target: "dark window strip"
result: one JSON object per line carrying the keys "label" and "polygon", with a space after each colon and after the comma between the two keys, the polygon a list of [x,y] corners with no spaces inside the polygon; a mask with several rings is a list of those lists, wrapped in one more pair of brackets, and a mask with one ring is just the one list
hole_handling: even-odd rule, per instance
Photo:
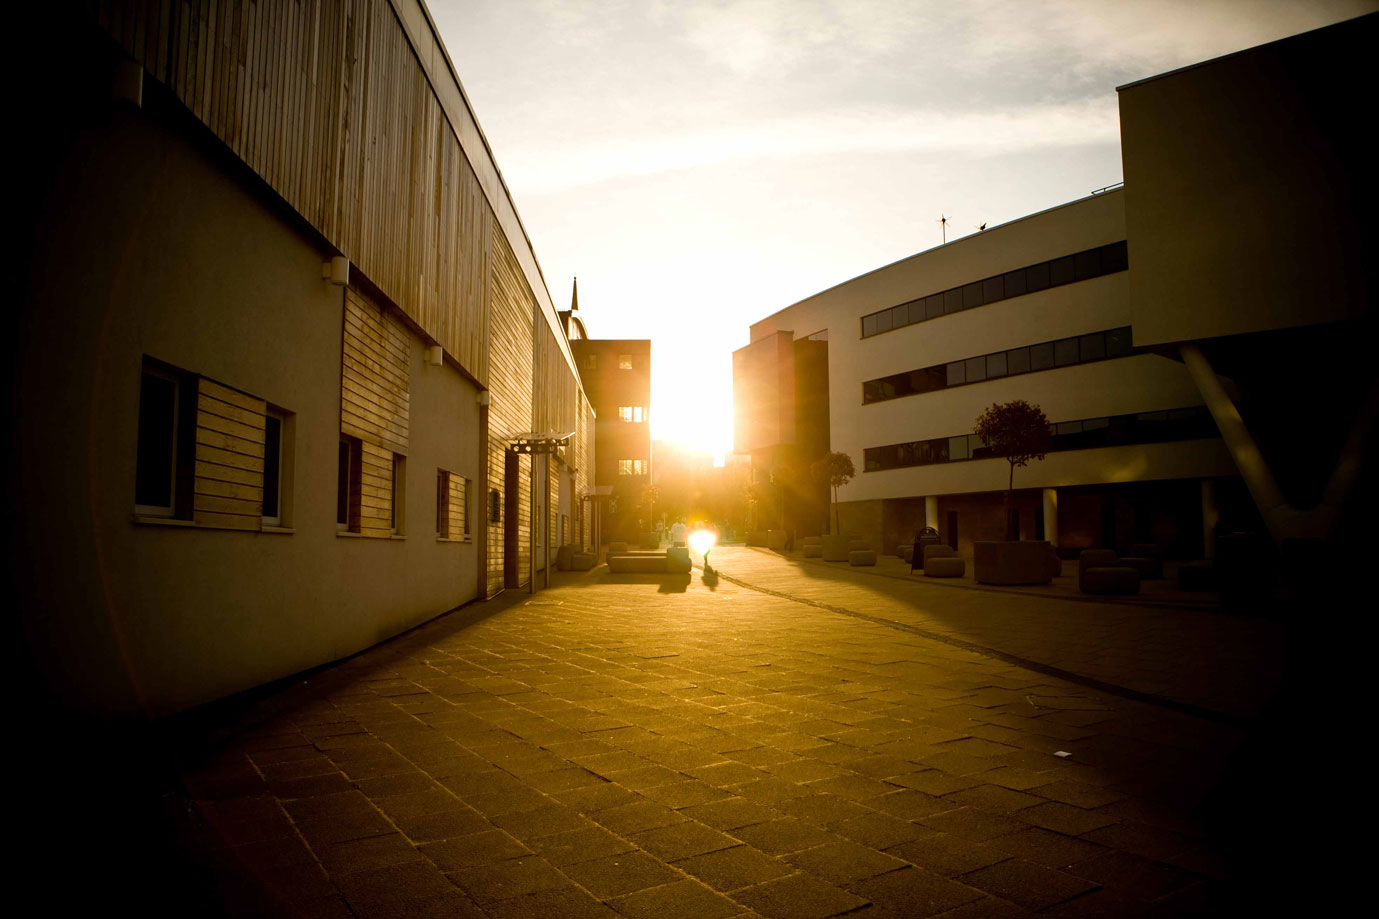
{"label": "dark window strip", "polygon": [[1103,331],[958,360],[862,382],[862,402],[869,404],[997,378],[1125,356],[1132,354],[1130,326]]}
{"label": "dark window strip", "polygon": [[[1218,429],[1204,405],[1187,408],[1059,422],[1055,424],[1050,452],[1219,437]],[[864,468],[866,472],[994,457],[993,453],[975,433],[864,449]]]}
{"label": "dark window strip", "polygon": [[862,317],[862,337],[866,338],[955,312],[1004,300],[1052,287],[1123,271],[1128,268],[1128,249],[1125,240],[1007,272],[881,310]]}

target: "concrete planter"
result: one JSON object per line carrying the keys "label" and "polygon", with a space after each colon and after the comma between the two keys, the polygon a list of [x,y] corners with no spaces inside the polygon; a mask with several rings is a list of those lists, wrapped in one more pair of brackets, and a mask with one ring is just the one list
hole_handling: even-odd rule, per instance
{"label": "concrete planter", "polygon": [[847,537],[831,535],[822,537],[821,542],[823,551],[822,556],[825,561],[834,561],[843,562],[849,560],[850,545],[851,541]]}
{"label": "concrete planter", "polygon": [[1050,543],[1046,541],[979,541],[974,543],[974,579],[979,583],[1002,585],[1031,585],[1048,584],[1060,573],[1061,565]]}

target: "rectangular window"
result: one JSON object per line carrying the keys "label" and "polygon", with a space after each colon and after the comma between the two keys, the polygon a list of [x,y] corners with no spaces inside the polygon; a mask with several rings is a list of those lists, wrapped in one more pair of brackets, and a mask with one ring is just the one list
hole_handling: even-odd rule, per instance
{"label": "rectangular window", "polygon": [[951,386],[958,385],[966,382],[965,365],[963,361],[950,362],[946,366],[946,385]]}
{"label": "rectangular window", "polygon": [[1017,348],[1006,352],[1007,366],[1007,372],[1010,374],[1024,373],[1030,371],[1030,353],[1028,348]]}
{"label": "rectangular window", "polygon": [[987,378],[999,377],[1007,374],[1007,369],[1006,352],[986,356],[986,374]]}
{"label": "rectangular window", "polygon": [[401,535],[405,533],[405,498],[406,484],[405,469],[406,457],[398,454],[393,454],[392,460],[390,522],[390,529],[394,535]]}
{"label": "rectangular window", "polygon": [[620,419],[624,422],[643,422],[647,420],[645,407],[639,406],[620,406],[618,410]]}
{"label": "rectangular window", "polygon": [[1075,258],[1071,256],[1067,256],[1053,260],[1049,263],[1050,273],[1050,286],[1057,286],[1070,283],[1075,279]]}
{"label": "rectangular window", "polygon": [[892,320],[893,328],[897,329],[906,326],[909,322],[909,309],[907,304],[895,307],[891,310],[893,319]]}
{"label": "rectangular window", "polygon": [[337,470],[337,529],[352,532],[359,532],[361,519],[362,469],[362,440],[346,435],[341,435],[339,444]]}
{"label": "rectangular window", "polygon": [[647,474],[647,461],[639,459],[619,459],[619,475],[643,475]]}
{"label": "rectangular window", "polygon": [[1075,263],[1074,268],[1076,280],[1084,280],[1103,275],[1101,255],[1103,251],[1099,248],[1079,253],[1074,257]]}
{"label": "rectangular window", "polygon": [[619,354],[619,370],[629,370],[633,369],[633,359],[631,354]]}
{"label": "rectangular window", "polygon": [[963,300],[962,291],[959,287],[944,292],[943,296],[944,300],[944,309],[945,315],[963,310]]}
{"label": "rectangular window", "polygon": [[1112,273],[1128,269],[1128,249],[1126,240],[1101,247],[1102,259],[1102,268],[1105,273]]}
{"label": "rectangular window", "polygon": [[1006,273],[1003,277],[1003,283],[1004,293],[1007,298],[1021,295],[1025,293],[1027,289],[1026,284],[1026,274],[1025,269],[1018,269],[1014,271]]}
{"label": "rectangular window", "polygon": [[283,487],[285,418],[282,412],[269,408],[265,416],[265,430],[262,519],[266,526],[281,526],[283,522]]}
{"label": "rectangular window", "polygon": [[466,537],[471,535],[470,509],[472,505],[473,489],[473,479],[465,478],[463,484],[464,486],[462,491],[463,497],[463,532]]}
{"label": "rectangular window", "polygon": [[969,358],[965,362],[965,368],[966,382],[970,383],[980,381],[986,379],[986,361],[984,357]]}
{"label": "rectangular window", "polygon": [[968,448],[968,437],[965,435],[950,437],[948,440],[948,456],[949,460],[967,459],[970,455]]}
{"label": "rectangular window", "polygon": [[999,276],[987,279],[982,282],[982,298],[985,303],[991,303],[1005,298],[1003,283],[1002,277]]}
{"label": "rectangular window", "polygon": [[1132,336],[1130,326],[1106,332],[1106,353],[1108,357],[1116,357],[1130,354],[1132,350]]}
{"label": "rectangular window", "polygon": [[1027,290],[1031,292],[1045,289],[1050,286],[1050,263],[1044,262],[1026,268],[1026,282]]}
{"label": "rectangular window", "polygon": [[892,321],[893,317],[891,309],[875,314],[875,328],[878,333],[888,331],[892,329]]}
{"label": "rectangular window", "polygon": [[436,486],[436,534],[442,538],[447,538],[449,531],[449,479],[450,473],[444,470],[438,470]]}
{"label": "rectangular window", "polygon": [[962,287],[962,308],[967,309],[982,305],[983,303],[982,294],[983,286],[981,282],[973,282]]}
{"label": "rectangular window", "polygon": [[926,319],[933,319],[943,315],[944,311],[944,298],[942,294],[936,294],[924,298],[924,313]]}
{"label": "rectangular window", "polygon": [[1106,355],[1106,341],[1104,333],[1093,333],[1079,337],[1079,360],[1085,362],[1103,359]]}
{"label": "rectangular window", "polygon": [[589,353],[584,356],[584,363],[585,369],[592,370],[598,370],[598,355],[595,353]]}
{"label": "rectangular window", "polygon": [[869,315],[862,318],[862,333],[863,337],[869,337],[876,334],[877,331],[875,315]]}
{"label": "rectangular window", "polygon": [[1031,370],[1035,371],[1047,369],[1054,366],[1054,348],[1053,343],[1043,343],[1035,345],[1029,347]]}
{"label": "rectangular window", "polygon": [[1077,363],[1079,356],[1079,346],[1077,338],[1067,338],[1053,342],[1054,352],[1054,362],[1056,366],[1065,366]]}
{"label": "rectangular window", "polygon": [[925,300],[914,300],[908,304],[908,323],[912,324],[920,322],[926,318],[925,307]]}
{"label": "rectangular window", "polygon": [[177,375],[145,363],[141,380],[138,423],[135,495],[136,512],[152,516],[174,517],[179,445],[179,417],[181,380]]}

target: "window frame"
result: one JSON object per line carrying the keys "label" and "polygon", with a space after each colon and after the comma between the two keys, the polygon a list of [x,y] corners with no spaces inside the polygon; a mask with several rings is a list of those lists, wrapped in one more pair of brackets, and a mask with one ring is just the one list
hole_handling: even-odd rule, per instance
{"label": "window frame", "polygon": [[[179,504],[179,462],[185,436],[183,430],[184,375],[160,363],[145,359],[141,368],[138,418],[136,422],[135,493],[134,513],[141,516],[177,519],[180,511]],[[144,379],[149,376],[169,382],[172,388],[171,429],[169,436],[169,454],[167,458],[169,503],[165,505],[139,504],[139,484],[143,443]]]}

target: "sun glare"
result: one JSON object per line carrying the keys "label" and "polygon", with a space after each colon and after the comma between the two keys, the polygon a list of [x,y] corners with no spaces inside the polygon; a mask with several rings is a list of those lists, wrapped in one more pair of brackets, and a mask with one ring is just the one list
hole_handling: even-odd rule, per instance
{"label": "sun glare", "polygon": [[699,555],[706,555],[716,544],[719,535],[711,529],[699,529],[691,532],[687,537],[687,541],[691,549]]}

